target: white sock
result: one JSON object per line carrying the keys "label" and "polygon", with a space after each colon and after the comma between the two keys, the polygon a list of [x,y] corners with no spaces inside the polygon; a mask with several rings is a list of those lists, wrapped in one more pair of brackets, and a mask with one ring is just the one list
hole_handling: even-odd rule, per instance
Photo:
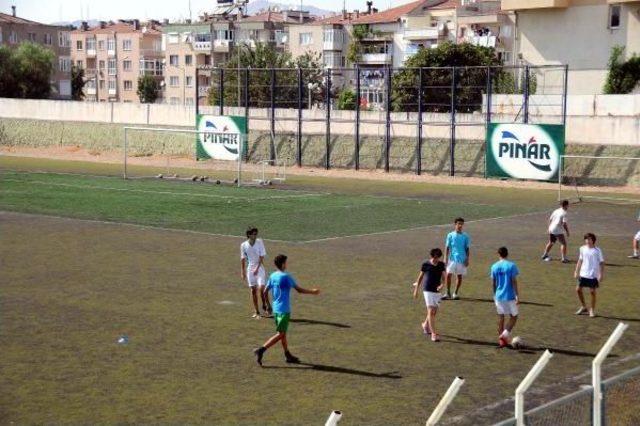
{"label": "white sock", "polygon": [[507,339],[509,338],[510,334],[510,332],[509,331],[505,329],[501,334],[500,337]]}
{"label": "white sock", "polygon": [[639,256],[639,252],[638,249],[634,249],[634,256]]}

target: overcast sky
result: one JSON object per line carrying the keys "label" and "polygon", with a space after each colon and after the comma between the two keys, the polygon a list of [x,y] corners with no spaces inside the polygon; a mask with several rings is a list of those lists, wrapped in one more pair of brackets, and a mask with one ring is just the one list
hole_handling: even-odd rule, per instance
{"label": "overcast sky", "polygon": [[[189,0],[0,0],[0,11],[11,14],[11,5],[17,5],[18,16],[45,23],[90,19],[105,20],[121,18],[139,18],[143,20],[152,18],[159,19],[168,18],[172,20],[189,18]],[[342,9],[344,1],[348,10],[358,9],[362,10],[366,9],[365,0],[303,0],[303,5],[311,5],[325,9],[338,11]],[[211,10],[216,4],[215,0],[191,0],[191,8],[194,19],[203,11]],[[396,6],[412,0],[374,0],[374,6],[382,10],[387,8],[391,5]],[[296,5],[300,4],[300,0],[274,0],[275,2]]]}

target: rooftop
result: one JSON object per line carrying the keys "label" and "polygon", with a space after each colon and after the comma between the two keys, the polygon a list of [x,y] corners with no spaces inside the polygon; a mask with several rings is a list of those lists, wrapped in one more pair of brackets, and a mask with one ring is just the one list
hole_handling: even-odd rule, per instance
{"label": "rooftop", "polygon": [[376,13],[361,15],[359,18],[351,20],[350,23],[358,25],[361,24],[366,24],[391,23],[396,22],[403,16],[416,12],[432,10],[455,9],[461,5],[460,0],[419,0],[404,5],[392,8]]}
{"label": "rooftop", "polygon": [[81,28],[72,31],[72,34],[102,34],[123,33],[135,33],[156,34],[158,35],[163,33],[160,30],[157,25],[147,25],[140,23],[138,29],[135,28],[135,24],[127,22],[110,23],[105,24],[104,26],[97,26],[84,30]]}

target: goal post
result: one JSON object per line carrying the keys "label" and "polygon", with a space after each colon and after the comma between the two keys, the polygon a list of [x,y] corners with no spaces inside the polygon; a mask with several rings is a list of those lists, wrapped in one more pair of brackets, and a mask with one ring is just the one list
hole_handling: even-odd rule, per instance
{"label": "goal post", "polygon": [[560,159],[560,165],[558,177],[558,200],[566,199],[572,202],[580,202],[589,200],[618,203],[631,204],[640,203],[640,157],[604,156],[574,155],[562,155]]}

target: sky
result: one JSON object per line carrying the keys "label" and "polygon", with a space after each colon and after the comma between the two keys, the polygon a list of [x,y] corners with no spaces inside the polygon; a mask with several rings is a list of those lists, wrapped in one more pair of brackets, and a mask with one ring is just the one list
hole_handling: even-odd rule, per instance
{"label": "sky", "polygon": [[[168,18],[172,20],[189,18],[189,3],[191,3],[191,8],[194,19],[203,12],[212,9],[216,4],[215,0],[50,0],[0,0],[0,12],[11,13],[11,5],[17,5],[17,16],[45,23],[91,19],[102,20],[136,18],[143,20]],[[338,11],[342,9],[344,1],[348,10],[358,9],[362,10],[366,9],[365,0],[303,0],[303,5],[312,5],[324,9]],[[374,0],[374,6],[381,10],[406,3],[411,0]],[[300,0],[274,0],[275,2],[299,6]]]}

